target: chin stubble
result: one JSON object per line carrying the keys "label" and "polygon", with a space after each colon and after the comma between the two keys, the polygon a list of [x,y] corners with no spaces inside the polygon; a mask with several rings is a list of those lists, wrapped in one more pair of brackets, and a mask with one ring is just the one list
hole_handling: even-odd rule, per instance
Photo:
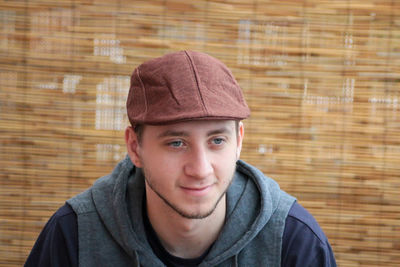
{"label": "chin stubble", "polygon": [[223,197],[226,193],[233,180],[233,173],[232,175],[228,185],[223,193],[220,195],[215,204],[210,210],[204,213],[189,213],[182,210],[176,205],[172,203],[158,191],[152,183],[151,181],[146,174],[147,173],[143,167],[143,173],[146,183],[149,187],[159,198],[163,200],[163,202],[176,212],[178,214],[182,217],[188,219],[202,219],[206,218],[212,214],[216,209],[219,203]]}

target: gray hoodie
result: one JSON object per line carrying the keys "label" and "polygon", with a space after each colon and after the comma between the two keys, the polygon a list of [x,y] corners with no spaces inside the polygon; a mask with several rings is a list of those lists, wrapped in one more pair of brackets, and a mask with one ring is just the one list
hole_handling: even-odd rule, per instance
{"label": "gray hoodie", "polygon": [[[128,156],[118,164],[111,174],[97,180],[91,188],[67,201],[71,206],[77,215],[78,220],[79,258],[79,265],[87,267],[96,266],[164,266],[162,262],[155,256],[147,240],[142,217],[142,205],[144,190],[144,180],[142,171],[134,166]],[[271,179],[266,177],[256,168],[244,162],[239,160],[233,181],[227,192],[227,207],[226,222],[217,240],[200,266],[280,266],[282,245],[282,238],[287,215],[295,199],[280,189],[277,183]]]}

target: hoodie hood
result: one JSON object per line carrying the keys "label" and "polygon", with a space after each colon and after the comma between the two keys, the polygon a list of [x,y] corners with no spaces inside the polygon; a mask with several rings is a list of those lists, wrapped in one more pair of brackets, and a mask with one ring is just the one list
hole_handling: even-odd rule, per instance
{"label": "hoodie hood", "polygon": [[[107,235],[137,263],[146,266],[164,266],[153,253],[151,248],[147,241],[142,217],[143,195],[145,190],[144,179],[141,169],[135,167],[128,156],[119,163],[111,174],[101,178],[87,191],[68,201],[78,216],[79,240],[81,249],[81,240],[85,243],[87,238],[94,238],[83,231],[84,226],[83,222],[89,214],[95,214],[100,220],[105,232],[97,231],[95,239],[102,240],[101,235]],[[227,192],[227,211],[225,224],[219,236],[201,266],[220,266],[224,262],[230,262],[227,266],[231,266],[231,261],[238,263],[238,254],[248,247],[250,243],[256,246],[261,245],[253,242],[262,231],[265,237],[265,229],[280,206],[285,206],[283,213],[279,214],[279,222],[283,222],[294,199],[281,191],[277,183],[271,179],[264,176],[260,171],[239,159],[233,181]],[[276,254],[280,254],[276,247],[282,243],[269,248]],[[282,237],[283,231],[283,225],[278,236]],[[270,229],[271,233],[275,235],[276,229]],[[266,237],[273,240],[267,233]],[[89,223],[88,227],[95,227]]]}
{"label": "hoodie hood", "polygon": [[139,257],[140,261],[150,262],[152,266],[163,265],[152,252],[151,248],[147,241],[143,224],[142,216],[143,198],[145,188],[143,175],[141,169],[135,167],[127,155],[126,158],[118,164],[111,174],[97,181],[92,188],[92,197],[97,212],[106,228],[112,236],[115,241],[132,257]]}
{"label": "hoodie hood", "polygon": [[[271,222],[271,218],[281,205],[291,206],[295,199],[283,192],[275,181],[265,176],[261,171],[241,160],[237,161],[237,167],[233,182],[227,192],[227,213],[225,225],[218,239],[210,253],[206,259],[207,263],[203,266],[215,265],[229,258],[236,256],[256,238],[265,228],[267,224]],[[286,218],[287,213],[283,216]]]}

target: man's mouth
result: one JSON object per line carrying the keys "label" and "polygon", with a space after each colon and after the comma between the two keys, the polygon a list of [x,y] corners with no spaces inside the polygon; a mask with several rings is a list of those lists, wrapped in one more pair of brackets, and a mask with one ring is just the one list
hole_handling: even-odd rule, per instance
{"label": "man's mouth", "polygon": [[198,187],[194,186],[195,187],[189,186],[181,186],[181,189],[187,194],[193,196],[203,196],[207,194],[211,189],[213,186],[213,184],[210,185]]}

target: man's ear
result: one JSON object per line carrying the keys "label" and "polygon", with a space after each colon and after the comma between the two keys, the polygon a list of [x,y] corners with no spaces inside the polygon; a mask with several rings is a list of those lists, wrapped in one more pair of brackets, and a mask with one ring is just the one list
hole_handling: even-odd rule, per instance
{"label": "man's ear", "polygon": [[244,125],[242,121],[240,121],[238,126],[237,141],[237,149],[236,160],[239,160],[242,147],[242,144],[244,136]]}
{"label": "man's ear", "polygon": [[141,168],[142,166],[140,158],[140,146],[138,138],[136,134],[131,126],[128,126],[125,131],[125,141],[127,149],[127,152],[132,162],[136,167]]}

